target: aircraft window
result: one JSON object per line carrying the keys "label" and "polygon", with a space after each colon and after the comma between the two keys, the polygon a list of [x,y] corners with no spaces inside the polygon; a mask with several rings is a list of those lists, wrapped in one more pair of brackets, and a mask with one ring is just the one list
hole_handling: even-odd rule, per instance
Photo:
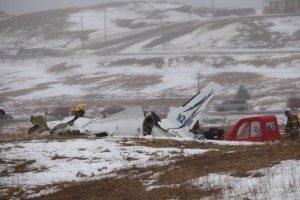
{"label": "aircraft window", "polygon": [[237,135],[237,139],[245,139],[249,137],[250,126],[249,122],[246,122],[242,124],[238,130]]}
{"label": "aircraft window", "polygon": [[251,131],[250,133],[251,137],[256,137],[261,136],[261,127],[260,123],[256,121],[257,122],[252,122],[251,125]]}

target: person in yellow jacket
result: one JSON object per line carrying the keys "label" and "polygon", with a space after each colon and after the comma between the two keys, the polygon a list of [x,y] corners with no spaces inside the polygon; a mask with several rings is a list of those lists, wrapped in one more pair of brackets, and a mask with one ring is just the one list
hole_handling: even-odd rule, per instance
{"label": "person in yellow jacket", "polygon": [[75,115],[73,119],[70,121],[66,123],[71,126],[72,126],[76,120],[80,117],[83,117],[85,113],[85,106],[82,104],[80,103],[76,105],[74,111],[74,115]]}

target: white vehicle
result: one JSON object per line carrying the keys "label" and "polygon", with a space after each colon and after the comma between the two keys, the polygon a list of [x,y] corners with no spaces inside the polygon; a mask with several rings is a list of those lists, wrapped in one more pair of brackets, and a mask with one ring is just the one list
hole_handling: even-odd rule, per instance
{"label": "white vehicle", "polygon": [[222,104],[218,104],[215,106],[215,110],[220,112],[225,111],[241,111],[248,110],[248,106],[246,100],[239,100],[236,99],[232,100],[226,100],[221,103]]}
{"label": "white vehicle", "polygon": [[78,130],[82,133],[101,136],[147,136],[145,135],[161,136],[194,137],[194,134],[189,131],[196,123],[200,118],[202,112],[210,101],[214,94],[220,89],[220,85],[215,83],[211,83],[182,106],[177,108],[171,107],[166,119],[160,120],[158,116],[153,112],[147,116],[141,107],[129,108],[125,110],[107,117],[105,118],[96,118],[92,119],[84,118],[79,118],[75,121],[73,126],[61,126],[62,123],[65,124],[73,118],[69,117],[61,121],[48,122],[49,129],[57,129],[57,131],[62,131],[62,129],[74,130]]}

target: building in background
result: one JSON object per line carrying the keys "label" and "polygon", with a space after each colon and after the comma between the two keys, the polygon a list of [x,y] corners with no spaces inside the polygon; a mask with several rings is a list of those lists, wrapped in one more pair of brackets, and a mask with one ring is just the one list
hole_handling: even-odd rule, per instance
{"label": "building in background", "polygon": [[264,13],[269,14],[287,13],[293,13],[300,12],[300,0],[263,0]]}

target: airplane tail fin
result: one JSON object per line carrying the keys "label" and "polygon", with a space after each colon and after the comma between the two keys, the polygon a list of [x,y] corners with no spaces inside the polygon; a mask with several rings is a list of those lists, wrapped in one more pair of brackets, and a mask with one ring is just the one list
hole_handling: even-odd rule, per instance
{"label": "airplane tail fin", "polygon": [[202,112],[206,107],[212,98],[215,93],[219,91],[221,87],[219,84],[215,83],[212,82],[202,89],[202,91],[197,94],[188,101],[182,106],[177,108],[171,108],[169,113],[167,117],[167,121],[172,122],[170,123],[174,125],[177,127],[166,127],[169,129],[180,129],[185,128],[186,130],[190,130],[200,118],[200,115]]}

